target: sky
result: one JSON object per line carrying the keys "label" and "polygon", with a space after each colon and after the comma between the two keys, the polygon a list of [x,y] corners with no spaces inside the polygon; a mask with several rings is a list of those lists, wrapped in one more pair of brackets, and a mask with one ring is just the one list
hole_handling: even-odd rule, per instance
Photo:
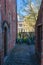
{"label": "sky", "polygon": [[[28,1],[26,0],[25,0],[26,4],[23,3],[23,0],[17,0],[17,13],[24,13],[25,15],[25,12],[22,12],[22,10],[25,6],[23,5],[26,5]],[[31,1],[35,3],[35,0],[33,0]]]}
{"label": "sky", "polygon": [[[22,18],[22,14],[24,16],[28,14],[24,11],[23,10],[26,6],[29,0],[25,0],[25,3],[23,2],[24,0],[17,0],[17,15],[18,13],[21,17],[20,20]],[[32,0],[32,4],[35,5],[35,3],[36,5],[35,0]]]}
{"label": "sky", "polygon": [[25,14],[25,12],[22,12],[22,11],[24,7],[23,0],[17,0],[17,13],[22,14],[22,13]]}

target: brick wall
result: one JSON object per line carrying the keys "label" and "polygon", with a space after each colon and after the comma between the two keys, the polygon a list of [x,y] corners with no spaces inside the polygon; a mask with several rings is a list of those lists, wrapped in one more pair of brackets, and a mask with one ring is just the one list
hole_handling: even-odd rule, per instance
{"label": "brick wall", "polygon": [[[10,50],[11,51],[15,44],[16,41],[16,34],[17,34],[17,12],[16,12],[16,0],[7,0],[5,1],[5,0],[2,0],[0,1],[0,13],[2,14],[0,16],[1,16],[1,20],[0,20],[0,29],[1,31],[0,31],[0,41],[1,43],[0,44],[1,46],[0,46],[1,49],[0,50],[1,52],[0,52],[0,58],[2,59],[3,58],[4,59],[4,28],[6,26],[8,31],[7,31],[7,56]],[[3,61],[3,60],[0,60]],[[5,3],[6,2],[6,3]],[[2,51],[1,50],[2,50]],[[2,54],[1,53],[2,53]],[[1,65],[1,64],[0,65]]]}
{"label": "brick wall", "polygon": [[[38,63],[39,65],[43,65],[43,0],[42,0],[41,6],[40,6],[39,14],[38,14],[38,18],[36,23],[36,28],[35,29],[36,29],[35,34],[36,35],[36,53],[38,58]],[[39,29],[38,29],[38,27],[41,27],[42,25],[41,32],[40,31],[38,32]],[[41,37],[39,37],[39,32]],[[40,39],[39,38],[40,38]],[[39,40],[38,40],[39,39]],[[40,41],[40,42],[39,42]]]}

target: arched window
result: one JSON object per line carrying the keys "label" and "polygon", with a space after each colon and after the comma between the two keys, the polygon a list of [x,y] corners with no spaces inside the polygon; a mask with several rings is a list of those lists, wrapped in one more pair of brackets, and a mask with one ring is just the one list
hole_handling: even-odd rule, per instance
{"label": "arched window", "polygon": [[3,39],[4,47],[4,57],[7,56],[7,52],[8,40],[8,34],[9,26],[7,22],[5,21],[2,26],[3,35]]}
{"label": "arched window", "polygon": [[6,0],[4,0],[4,3],[5,13],[6,15]]}

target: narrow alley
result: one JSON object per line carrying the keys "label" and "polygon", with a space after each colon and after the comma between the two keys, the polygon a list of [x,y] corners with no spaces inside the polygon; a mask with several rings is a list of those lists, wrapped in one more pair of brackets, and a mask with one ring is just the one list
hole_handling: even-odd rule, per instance
{"label": "narrow alley", "polygon": [[37,61],[35,55],[35,46],[33,45],[21,44],[16,44],[14,48],[9,56],[5,62],[4,65],[37,65]]}

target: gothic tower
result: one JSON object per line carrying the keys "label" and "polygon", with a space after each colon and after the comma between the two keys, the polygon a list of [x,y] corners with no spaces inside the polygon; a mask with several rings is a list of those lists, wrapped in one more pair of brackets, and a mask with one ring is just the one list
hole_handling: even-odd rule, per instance
{"label": "gothic tower", "polygon": [[8,55],[14,46],[16,42],[16,38],[17,30],[17,17],[16,4],[16,0],[0,0],[0,65],[2,65],[2,62],[1,61],[5,62],[2,60],[6,60],[5,59]]}

